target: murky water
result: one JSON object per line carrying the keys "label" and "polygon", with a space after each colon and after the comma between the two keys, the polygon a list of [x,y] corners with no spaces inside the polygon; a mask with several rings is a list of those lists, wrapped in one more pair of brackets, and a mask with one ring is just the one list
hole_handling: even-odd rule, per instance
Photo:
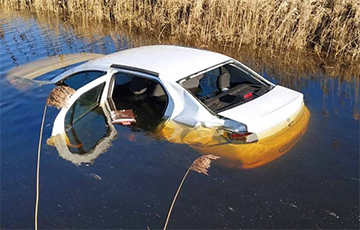
{"label": "murky water", "polygon": [[[255,68],[260,65],[260,72],[269,79],[304,93],[305,102],[311,113],[307,131],[297,144],[280,158],[258,168],[246,169],[227,167],[221,164],[213,163],[208,177],[191,171],[185,182],[171,216],[169,228],[303,228],[359,228],[359,80],[342,76],[331,78],[316,70],[307,75],[295,68],[288,72],[273,74],[272,69],[281,69],[281,66],[270,66],[251,58],[245,63]],[[43,142],[42,146],[39,221],[40,228],[107,228],[162,228],[173,196],[187,168],[200,153],[185,144],[178,144],[156,138],[149,133],[137,132],[124,126],[117,126],[117,136],[107,151],[99,156],[92,164],[76,165],[60,157],[56,149]],[[11,68],[39,59],[59,54],[90,52],[106,54],[136,46],[156,43],[156,41],[139,36],[122,33],[117,30],[99,28],[97,24],[90,25],[81,22],[75,27],[55,18],[23,14],[9,15],[0,17],[0,54],[1,182],[1,228],[32,228],[34,216],[36,157],[37,144],[43,107],[48,94],[54,86],[48,85],[22,90],[15,89],[4,77]],[[45,139],[51,135],[52,123],[58,111],[50,108],[46,119],[44,133]],[[42,77],[47,80],[64,70],[60,70]]]}

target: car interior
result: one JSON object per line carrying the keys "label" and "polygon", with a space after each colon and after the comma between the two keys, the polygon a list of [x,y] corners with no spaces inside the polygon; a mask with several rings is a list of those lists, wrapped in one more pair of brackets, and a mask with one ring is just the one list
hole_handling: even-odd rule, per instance
{"label": "car interior", "polygon": [[132,124],[133,127],[137,127],[147,131],[153,131],[163,120],[163,115],[164,115],[168,99],[166,94],[160,83],[154,80],[123,73],[119,73],[115,75],[114,87],[111,99],[115,110],[126,110],[131,109],[135,115],[136,123]]}
{"label": "car interior", "polygon": [[270,85],[253,76],[251,73],[241,69],[237,66],[230,63],[191,78],[180,81],[180,84],[208,107],[212,111],[217,113],[234,107],[243,104],[256,98],[266,93],[271,89]]}

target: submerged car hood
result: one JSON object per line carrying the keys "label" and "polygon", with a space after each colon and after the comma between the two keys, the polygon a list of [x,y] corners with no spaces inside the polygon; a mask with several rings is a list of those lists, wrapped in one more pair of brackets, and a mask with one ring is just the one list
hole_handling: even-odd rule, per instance
{"label": "submerged car hood", "polygon": [[288,126],[294,119],[299,112],[303,105],[303,94],[281,86],[275,86],[272,90],[258,98],[236,107],[219,113],[219,115],[235,120],[242,123],[246,124],[249,132],[257,133],[260,139],[271,135]]}

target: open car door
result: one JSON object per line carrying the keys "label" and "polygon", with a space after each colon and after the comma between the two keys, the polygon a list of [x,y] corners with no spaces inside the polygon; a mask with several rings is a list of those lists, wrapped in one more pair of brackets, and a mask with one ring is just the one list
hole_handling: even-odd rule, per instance
{"label": "open car door", "polygon": [[100,104],[100,99],[105,86],[105,81],[98,80],[88,84],[76,91],[74,95],[69,100],[68,107],[62,108],[56,118],[54,123],[51,140],[50,138],[47,144],[54,145],[57,149],[60,156],[65,159],[70,161],[75,164],[90,163],[94,161],[98,156],[106,151],[111,145],[112,140],[116,137],[117,132],[111,122],[108,106],[105,104]]}

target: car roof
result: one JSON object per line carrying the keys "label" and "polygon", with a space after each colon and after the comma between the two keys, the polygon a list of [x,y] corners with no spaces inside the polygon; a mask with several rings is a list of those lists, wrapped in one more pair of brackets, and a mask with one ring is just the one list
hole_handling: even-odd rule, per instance
{"label": "car roof", "polygon": [[176,81],[193,74],[231,59],[230,57],[217,53],[209,51],[193,48],[179,46],[165,45],[156,45],[152,46],[146,46],[129,49],[94,59],[78,67],[83,70],[90,69],[107,71],[111,65],[121,65],[133,67],[146,70],[151,72],[155,72],[169,80]]}

